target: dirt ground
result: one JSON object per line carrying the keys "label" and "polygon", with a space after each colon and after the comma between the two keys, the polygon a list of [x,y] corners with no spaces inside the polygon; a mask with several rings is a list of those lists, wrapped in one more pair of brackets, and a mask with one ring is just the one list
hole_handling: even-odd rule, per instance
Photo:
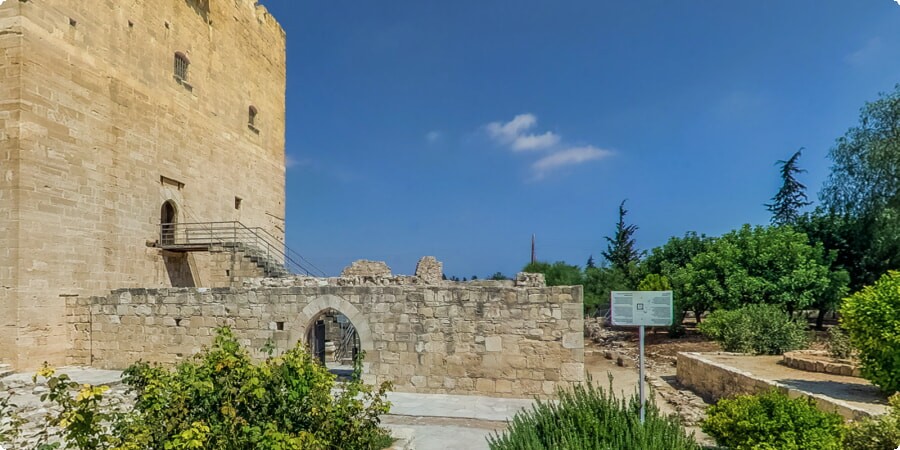
{"label": "dirt ground", "polygon": [[[675,362],[677,352],[713,352],[721,350],[717,343],[708,341],[690,328],[685,336],[674,339],[669,337],[666,330],[650,331],[645,335],[645,353],[646,387],[654,393],[656,404],[664,414],[676,414],[689,432],[693,432],[702,445],[714,445],[713,441],[700,430],[699,423],[708,404],[695,394],[677,383]],[[632,394],[638,390],[638,330],[622,329],[614,330],[588,325],[589,336],[585,338],[585,364],[587,372],[596,383],[606,386],[609,375],[613,376],[612,387],[614,393]]]}
{"label": "dirt ground", "polygon": [[[689,432],[694,432],[697,439],[702,445],[711,446],[715,443],[698,428],[709,404],[691,391],[678,383],[676,379],[676,361],[678,352],[693,352],[712,353],[721,351],[720,346],[699,334],[694,326],[688,325],[684,337],[670,338],[666,329],[650,330],[645,334],[645,352],[646,382],[653,389],[657,406],[664,414],[677,414]],[[876,414],[886,411],[885,400],[878,390],[863,379],[797,370],[780,364],[781,356],[750,356],[716,355],[717,360],[760,377],[802,390],[835,398]],[[637,390],[638,374],[638,330],[627,328],[605,328],[595,319],[586,322],[585,353],[586,370],[595,382],[605,385],[609,374],[614,377],[613,392],[629,395]],[[827,332],[817,331],[812,334],[811,349],[824,349],[827,341]]]}

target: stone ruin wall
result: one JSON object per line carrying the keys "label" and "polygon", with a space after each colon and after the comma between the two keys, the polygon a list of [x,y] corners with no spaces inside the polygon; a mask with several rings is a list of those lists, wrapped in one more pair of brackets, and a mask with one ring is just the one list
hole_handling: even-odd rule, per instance
{"label": "stone ruin wall", "polygon": [[497,396],[523,397],[552,395],[557,387],[584,380],[582,287],[535,287],[523,282],[498,282],[418,284],[415,277],[385,277],[377,279],[270,279],[245,288],[122,289],[106,297],[69,298],[69,321],[74,348],[69,363],[120,369],[139,359],[173,364],[193,355],[200,347],[211,343],[216,327],[229,326],[255,357],[264,357],[259,351],[270,338],[281,351],[306,340],[306,331],[320,313],[331,307],[346,315],[357,328],[365,357],[364,376],[366,382],[392,381],[397,391],[428,393],[478,394]]}

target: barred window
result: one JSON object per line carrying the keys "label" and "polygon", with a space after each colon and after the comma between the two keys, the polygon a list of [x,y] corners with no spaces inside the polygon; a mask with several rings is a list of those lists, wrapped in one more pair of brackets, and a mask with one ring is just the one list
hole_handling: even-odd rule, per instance
{"label": "barred window", "polygon": [[183,53],[177,52],[174,58],[174,75],[178,80],[183,81],[187,81],[188,73],[188,68],[190,64],[189,60]]}

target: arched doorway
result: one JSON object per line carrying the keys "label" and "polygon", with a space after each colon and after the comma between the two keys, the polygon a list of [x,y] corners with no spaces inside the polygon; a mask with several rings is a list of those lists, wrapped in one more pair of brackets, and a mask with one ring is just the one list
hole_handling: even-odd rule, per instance
{"label": "arched doorway", "polygon": [[[321,326],[328,325],[323,317],[329,311],[335,311],[345,316],[347,321],[353,326],[356,336],[353,340],[357,348],[357,352],[364,354],[364,360],[362,364],[362,378],[364,382],[371,384],[376,382],[375,374],[378,369],[379,353],[375,348],[373,334],[367,319],[354,304],[338,295],[327,294],[314,297],[300,312],[298,319],[300,326],[296,328],[296,334],[291,335],[294,342],[299,341],[304,342],[315,358],[317,350],[320,357],[326,345],[320,339],[319,335],[327,336],[327,328],[323,335]],[[346,349],[351,352],[351,361],[354,344],[350,344]],[[321,349],[316,347],[316,339],[322,344]],[[328,351],[325,355],[326,365],[328,367]],[[338,364],[344,361],[333,361]],[[315,332],[318,325],[319,333]],[[352,371],[352,362],[349,367]]]}
{"label": "arched doorway", "polygon": [[160,221],[160,233],[161,245],[166,246],[175,244],[175,238],[177,219],[177,209],[175,203],[171,200],[164,202],[161,208]]}
{"label": "arched doorway", "polygon": [[359,335],[355,326],[346,315],[333,308],[327,308],[314,317],[307,328],[306,341],[312,355],[331,372],[341,377],[350,376],[353,371],[354,364],[361,350]]}

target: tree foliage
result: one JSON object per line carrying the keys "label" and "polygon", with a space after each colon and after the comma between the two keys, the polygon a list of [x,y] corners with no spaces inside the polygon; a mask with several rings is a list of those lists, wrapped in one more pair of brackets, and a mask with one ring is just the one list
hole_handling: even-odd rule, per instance
{"label": "tree foliage", "polygon": [[710,242],[706,250],[695,255],[688,264],[675,270],[672,284],[678,287],[686,308],[692,310],[698,315],[713,309],[735,309],[747,304],[764,303],[780,305],[789,312],[809,306],[831,289],[836,281],[831,275],[824,250],[821,246],[810,246],[806,236],[788,227],[753,227],[746,225],[740,229],[728,233]]}
{"label": "tree foliage", "polygon": [[594,268],[585,269],[584,280],[584,295],[585,311],[590,314],[596,312],[597,309],[602,308],[608,305],[610,300],[610,293],[613,291],[632,290],[634,287],[627,275],[623,272],[617,269],[610,267],[596,267]]}
{"label": "tree foliage", "polygon": [[562,261],[558,261],[552,264],[544,262],[537,261],[527,265],[523,268],[523,272],[536,273],[540,273],[544,274],[547,286],[566,286],[581,285],[583,282],[583,275],[581,269],[575,265],[570,265]]}
{"label": "tree foliage", "polygon": [[859,217],[868,215],[886,208],[900,208],[900,83],[893,92],[881,95],[877,101],[867,103],[861,110],[858,125],[849,129],[843,137],[839,138],[828,154],[834,163],[822,194],[822,200],[831,210],[841,214]]}
{"label": "tree foliage", "polygon": [[699,326],[701,332],[720,344],[725,351],[730,352],[778,355],[785,352],[805,348],[808,342],[806,323],[789,318],[779,306],[754,303],[735,310],[721,310],[712,312]]}
{"label": "tree foliage", "polygon": [[811,204],[806,194],[806,187],[795,176],[806,171],[799,168],[798,162],[803,150],[802,147],[788,159],[779,161],[782,186],[773,198],[773,203],[765,205],[772,214],[771,224],[776,225],[792,225],[801,217],[800,210]]}
{"label": "tree foliage", "polygon": [[817,212],[807,225],[812,229],[807,231],[821,238],[826,248],[838,250],[838,263],[849,272],[851,290],[855,291],[873,283],[887,271],[900,269],[900,83],[891,93],[883,94],[876,101],[867,103],[861,110],[858,125],[849,129],[844,136],[838,139],[828,154],[833,162],[831,173],[820,196],[824,206],[823,211]]}
{"label": "tree foliage", "polygon": [[619,204],[619,217],[613,237],[606,236],[607,246],[607,250],[602,252],[603,257],[608,261],[612,268],[619,270],[630,277],[634,276],[633,270],[643,254],[638,250],[633,236],[638,228],[635,224],[626,224],[625,217],[628,212],[625,208],[625,199]]}
{"label": "tree foliage", "polygon": [[846,299],[840,307],[841,325],[849,335],[852,343],[858,349],[863,376],[889,394],[900,391],[900,272],[892,271],[886,274],[873,285],[865,288]]}

